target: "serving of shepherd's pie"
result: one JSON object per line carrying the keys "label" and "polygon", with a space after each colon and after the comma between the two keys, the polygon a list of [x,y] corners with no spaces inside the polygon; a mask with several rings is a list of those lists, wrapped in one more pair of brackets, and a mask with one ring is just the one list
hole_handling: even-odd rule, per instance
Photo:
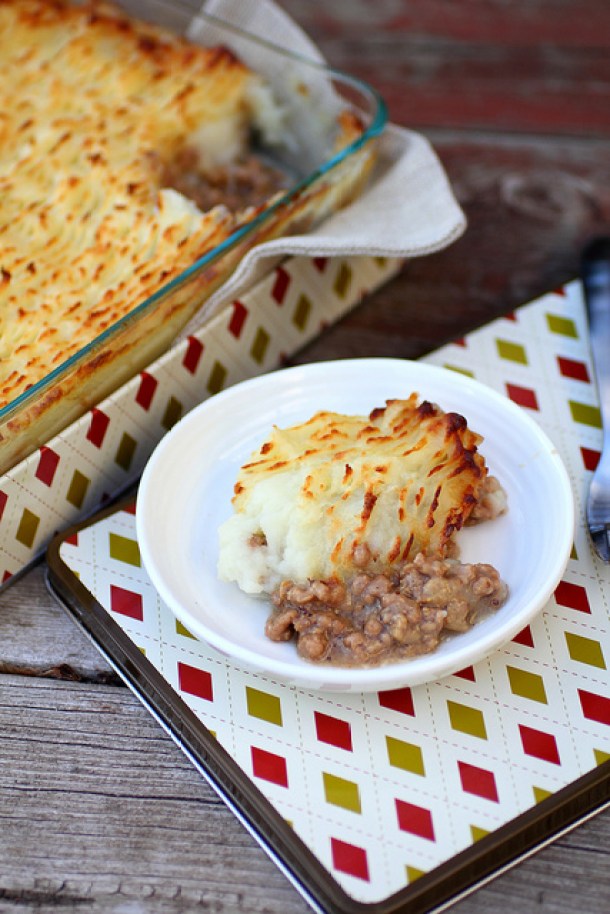
{"label": "serving of shepherd's pie", "polygon": [[407,400],[391,400],[365,417],[320,411],[305,423],[287,428],[276,428],[240,470],[234,487],[233,514],[221,525],[218,571],[222,580],[233,581],[246,593],[268,595],[274,608],[265,627],[269,638],[280,641],[296,637],[298,651],[306,659],[348,665],[379,663],[433,651],[446,631],[465,631],[484,615],[501,607],[508,592],[496,569],[487,563],[461,564],[455,534],[466,525],[492,519],[507,510],[503,486],[490,474],[479,448],[483,438],[469,428],[464,418],[412,394]]}

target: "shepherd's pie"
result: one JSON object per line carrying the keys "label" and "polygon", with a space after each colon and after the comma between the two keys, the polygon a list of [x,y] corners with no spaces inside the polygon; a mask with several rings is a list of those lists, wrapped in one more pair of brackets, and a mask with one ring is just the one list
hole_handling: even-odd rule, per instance
{"label": "shepherd's pie", "polygon": [[[249,138],[254,131],[273,141],[283,129],[281,106],[276,105],[268,85],[224,46],[204,48],[157,26],[134,20],[109,3],[74,5],[63,0],[0,0],[0,410],[42,379],[220,243],[278,195],[281,181],[248,159]],[[82,390],[56,389],[25,419],[18,417],[0,439],[20,434],[23,424],[42,415],[53,401],[71,396],[82,411],[93,399],[82,376],[74,384]],[[339,116],[337,145],[342,147],[362,129],[352,117]],[[222,280],[222,270],[212,267],[195,290],[200,298]],[[236,202],[234,190],[240,181],[260,191],[261,200]],[[141,367],[131,351],[123,353],[123,378]],[[1,444],[15,457],[21,453],[5,439]],[[160,328],[150,325],[144,335],[152,338]],[[145,340],[147,357],[156,353],[149,340]],[[167,322],[177,308],[173,304],[162,319]],[[74,418],[75,403],[63,420]],[[281,221],[270,229],[281,232]]]}

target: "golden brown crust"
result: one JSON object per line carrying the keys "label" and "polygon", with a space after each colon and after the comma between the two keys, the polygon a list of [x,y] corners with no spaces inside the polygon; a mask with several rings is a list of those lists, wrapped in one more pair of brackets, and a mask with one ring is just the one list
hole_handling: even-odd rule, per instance
{"label": "golden brown crust", "polygon": [[[292,524],[303,534],[303,548],[309,544],[311,559],[310,577],[345,577],[361,565],[359,547],[366,546],[370,567],[384,569],[397,562],[411,559],[418,554],[445,556],[454,533],[462,527],[471,514],[488,471],[478,448],[482,438],[469,429],[463,416],[445,411],[413,394],[406,400],[392,400],[366,417],[319,412],[306,422],[288,429],[275,429],[256,454],[242,467],[236,483],[233,503],[236,514],[250,513],[259,483],[265,483],[267,500],[274,494],[268,482],[275,477],[283,491],[294,491]],[[286,485],[290,476],[297,482]]]}
{"label": "golden brown crust", "polygon": [[[375,143],[364,144],[327,175],[307,185],[216,257],[218,245],[278,197],[258,189],[245,210],[216,204],[217,198],[193,193],[193,199],[215,201],[199,207],[173,188],[172,174],[195,154],[202,174],[216,177],[235,156],[239,162],[252,125],[272,142],[285,141],[282,110],[273,100],[269,87],[223,47],[204,49],[155,26],[132,20],[108,2],[91,2],[75,6],[65,0],[0,0],[0,473],[4,473],[163,353],[206,300],[222,285],[251,246],[291,233],[303,232],[359,195],[374,160]],[[349,111],[339,111],[332,137],[326,124],[330,155],[362,134],[363,126]],[[166,292],[168,285],[212,249],[216,256]],[[147,301],[132,322],[119,320]],[[21,396],[40,381],[34,396]]]}
{"label": "golden brown crust", "polygon": [[178,193],[161,188],[163,169],[204,121],[208,130],[215,122],[229,142],[241,141],[248,122],[248,87],[253,76],[226,48],[204,49],[156,27],[129,19],[107,3],[80,6],[40,0],[2,0],[0,8],[0,408],[42,378],[229,235],[239,219],[222,207],[204,214]]}

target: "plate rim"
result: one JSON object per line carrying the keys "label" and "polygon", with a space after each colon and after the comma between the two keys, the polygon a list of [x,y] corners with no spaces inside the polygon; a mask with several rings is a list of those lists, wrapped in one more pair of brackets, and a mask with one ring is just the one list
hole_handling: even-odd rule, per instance
{"label": "plate rim", "polygon": [[[317,690],[368,692],[397,687],[397,679],[407,686],[435,681],[473,663],[480,662],[512,639],[548,602],[567,564],[574,540],[575,506],[571,480],[559,451],[541,426],[518,405],[491,387],[474,378],[431,363],[393,358],[357,358],[323,361],[279,369],[241,381],[204,400],[183,416],[161,440],[150,455],[142,474],[136,502],[136,531],[143,564],[155,588],[173,615],[198,637],[234,662],[300,686]],[[262,656],[216,633],[190,613],[172,593],[151,552],[145,524],[147,488],[158,466],[188,426],[200,420],[201,415],[222,407],[227,400],[240,399],[274,383],[328,372],[351,375],[357,369],[400,371],[408,366],[409,371],[417,369],[442,381],[449,376],[464,388],[483,395],[489,401],[496,402],[527,426],[538,440],[561,482],[561,502],[564,524],[558,541],[554,566],[545,579],[547,583],[529,609],[529,605],[516,617],[509,617],[501,631],[490,631],[475,656],[472,648],[467,645],[460,652],[459,647],[448,654],[430,653],[375,667],[344,667],[309,663],[297,667],[290,661]],[[350,687],[341,684],[348,676]]]}

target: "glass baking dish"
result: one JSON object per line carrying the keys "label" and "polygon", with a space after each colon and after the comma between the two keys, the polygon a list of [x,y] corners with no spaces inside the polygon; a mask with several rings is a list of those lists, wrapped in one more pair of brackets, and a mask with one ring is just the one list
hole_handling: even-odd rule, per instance
{"label": "glass baking dish", "polygon": [[[6,472],[163,353],[214,291],[221,287],[247,251],[255,245],[279,236],[307,231],[358,196],[366,182],[375,158],[376,141],[386,122],[386,107],[377,93],[362,81],[278,47],[212,15],[196,11],[187,1],[165,0],[121,0],[120,7],[128,14],[172,30],[202,44],[224,45],[265,78],[282,107],[286,129],[281,138],[258,152],[290,175],[290,184],[263,209],[259,208],[220,244],[204,253],[170,282],[162,285],[125,315],[0,410],[0,473]],[[344,145],[338,145],[339,121],[346,115],[357,128]],[[195,15],[198,34],[192,35]]]}

